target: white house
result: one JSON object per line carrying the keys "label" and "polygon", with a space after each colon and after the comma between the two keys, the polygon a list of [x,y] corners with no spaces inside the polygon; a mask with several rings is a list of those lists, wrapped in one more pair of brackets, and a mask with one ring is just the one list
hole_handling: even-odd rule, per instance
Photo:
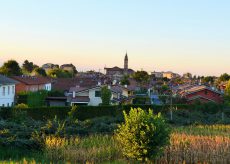
{"label": "white house", "polygon": [[[84,87],[77,86],[75,87],[71,87],[68,94],[67,102],[70,103],[71,107],[73,105],[82,105],[97,106],[102,103],[101,94],[101,88],[104,86],[98,85],[97,86],[84,88]],[[118,104],[123,101],[128,101],[128,99],[131,95],[132,97],[132,92],[128,89],[125,87],[118,85],[114,86],[108,86],[108,89],[110,89],[112,95],[111,96],[111,103],[114,104]]]}
{"label": "white house", "polygon": [[70,88],[69,94],[68,101],[71,105],[82,105],[97,106],[102,103],[101,94],[101,86],[97,86],[89,88],[86,88],[77,86],[75,87]]}
{"label": "white house", "polygon": [[15,95],[15,86],[17,82],[14,80],[2,75],[0,75],[0,106],[3,107],[9,107],[14,105]]}

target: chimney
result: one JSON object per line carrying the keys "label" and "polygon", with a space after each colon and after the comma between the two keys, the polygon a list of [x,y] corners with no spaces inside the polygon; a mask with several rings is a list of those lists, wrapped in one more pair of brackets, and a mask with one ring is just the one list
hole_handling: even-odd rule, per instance
{"label": "chimney", "polygon": [[73,98],[77,97],[76,96],[76,92],[74,90],[73,92]]}

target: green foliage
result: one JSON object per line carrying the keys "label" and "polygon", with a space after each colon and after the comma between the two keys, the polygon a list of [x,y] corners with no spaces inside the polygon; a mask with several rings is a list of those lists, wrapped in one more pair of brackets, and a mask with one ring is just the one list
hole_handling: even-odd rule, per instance
{"label": "green foliage", "polygon": [[17,103],[20,104],[28,104],[28,93],[26,92],[20,92],[19,94],[18,92],[17,99]]}
{"label": "green foliage", "polygon": [[160,101],[164,104],[167,104],[169,102],[170,96],[168,95],[160,95],[159,97]]}
{"label": "green foliage", "polygon": [[22,73],[21,69],[17,61],[13,60],[8,60],[10,61],[5,62],[1,68],[0,69],[0,73],[8,76],[17,76],[22,74]]}
{"label": "green foliage", "polygon": [[32,74],[35,76],[41,76],[46,77],[47,76],[46,72],[43,68],[37,67],[33,70]]}
{"label": "green foliage", "polygon": [[26,104],[30,107],[41,107],[46,105],[45,98],[47,97],[48,93],[47,91],[43,90],[35,92],[22,92],[18,94],[18,104]]}
{"label": "green foliage", "polygon": [[138,96],[133,99],[133,103],[134,105],[137,104],[144,104],[142,105],[146,104],[150,104],[150,98],[147,96]]}
{"label": "green foliage", "polygon": [[56,78],[69,78],[73,77],[73,73],[72,73],[68,71],[57,68],[49,70],[47,74],[49,77]]}
{"label": "green foliage", "polygon": [[107,86],[105,86],[101,88],[101,93],[102,105],[110,105],[111,98],[112,94],[110,90],[109,90]]}
{"label": "green foliage", "polygon": [[13,107],[16,109],[24,109],[29,108],[28,105],[27,105],[23,103],[19,104],[17,104],[17,105]]}
{"label": "green foliage", "polygon": [[204,77],[202,80],[203,83],[209,83],[213,84],[215,79],[215,77],[213,76],[206,76],[208,77]]}
{"label": "green foliage", "polygon": [[68,114],[68,116],[74,119],[84,120],[93,118],[97,117],[108,116],[112,116],[112,117],[116,116],[119,112],[119,106],[78,106],[76,107],[72,107],[71,111]]}
{"label": "green foliage", "polygon": [[63,97],[64,96],[64,92],[62,91],[57,90],[53,90],[48,92],[48,96],[53,97]]}
{"label": "green foliage", "polygon": [[222,74],[219,78],[219,81],[224,81],[222,82],[229,81],[230,79],[230,75],[229,75],[226,73]]}
{"label": "green foliage", "polygon": [[34,66],[33,62],[29,62],[28,60],[25,60],[22,66],[23,71],[30,73],[34,70],[35,66]]}
{"label": "green foliage", "polygon": [[129,76],[128,75],[124,75],[121,80],[121,85],[130,85]]}
{"label": "green foliage", "polygon": [[15,106],[12,110],[12,118],[13,118],[15,122],[24,122],[27,118],[27,111],[24,109],[28,109],[28,105],[24,104],[19,104]]}
{"label": "green foliage", "polygon": [[137,82],[141,84],[146,83],[148,82],[150,77],[148,73],[145,71],[137,71],[133,76],[133,77]]}
{"label": "green foliage", "polygon": [[168,93],[170,90],[169,86],[167,85],[162,85],[159,89],[159,93],[162,94]]}
{"label": "green foliage", "polygon": [[124,113],[125,123],[121,124],[116,132],[116,138],[121,145],[121,149],[124,155],[128,158],[142,161],[146,161],[154,159],[160,155],[163,151],[165,146],[169,143],[170,133],[170,129],[160,114],[154,115],[151,109],[148,113],[140,108],[130,110],[129,114]]}
{"label": "green foliage", "polygon": [[41,107],[46,105],[45,100],[45,99],[47,96],[47,91],[43,90],[45,91],[30,92],[28,94],[28,101],[27,99],[28,103],[28,106],[31,107]]}

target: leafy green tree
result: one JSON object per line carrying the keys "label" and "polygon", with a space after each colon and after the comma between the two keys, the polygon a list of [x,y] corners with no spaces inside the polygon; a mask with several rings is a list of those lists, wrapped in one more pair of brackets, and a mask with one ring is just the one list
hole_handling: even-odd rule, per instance
{"label": "leafy green tree", "polygon": [[68,71],[57,68],[54,69],[50,70],[49,70],[47,74],[49,77],[58,78],[69,78],[73,76],[73,73],[72,73]]}
{"label": "leafy green tree", "polygon": [[230,102],[230,80],[229,80],[226,86],[225,92],[224,96],[225,102],[229,104]]}
{"label": "leafy green tree", "polygon": [[141,84],[146,83],[148,82],[150,77],[148,73],[145,71],[136,71],[138,72],[134,73],[133,77],[137,82]]}
{"label": "leafy green tree", "polygon": [[126,75],[122,77],[121,82],[122,85],[130,85],[129,77],[130,76]]}
{"label": "leafy green tree", "polygon": [[149,112],[146,112],[140,108],[135,109],[131,109],[129,114],[124,113],[125,122],[121,124],[115,132],[115,137],[119,143],[122,151],[123,155],[131,159],[138,160],[143,162],[155,159],[157,157],[163,152],[165,146],[169,144],[170,134],[170,129],[161,115],[162,114],[154,115],[152,110],[149,110]]}
{"label": "leafy green tree", "polygon": [[215,80],[215,77],[211,76],[206,76],[208,77],[203,77],[205,78],[201,81],[204,83],[209,83],[213,84]]}
{"label": "leafy green tree", "polygon": [[159,89],[159,93],[161,94],[165,94],[169,92],[170,91],[170,87],[167,85],[162,85]]}
{"label": "leafy green tree", "polygon": [[110,105],[111,98],[112,94],[110,90],[109,90],[107,86],[103,86],[105,87],[102,87],[101,92],[102,105]]}
{"label": "leafy green tree", "polygon": [[226,73],[222,74],[219,78],[219,80],[224,82],[230,80],[230,75],[229,75]]}
{"label": "leafy green tree", "polygon": [[46,105],[46,103],[45,99],[47,96],[47,91],[43,90],[45,91],[32,92],[29,94],[28,101],[28,105],[32,107],[41,107]]}
{"label": "leafy green tree", "polygon": [[10,61],[5,62],[1,68],[0,69],[0,73],[8,76],[17,76],[22,74],[22,73],[21,69],[17,61],[13,60],[8,60]]}
{"label": "leafy green tree", "polygon": [[22,69],[27,72],[31,73],[33,71],[34,67],[34,66],[33,62],[29,62],[28,60],[25,60],[22,66]]}
{"label": "leafy green tree", "polygon": [[41,76],[46,77],[47,76],[46,72],[43,68],[37,67],[34,69],[32,74],[36,76]]}
{"label": "leafy green tree", "polygon": [[177,78],[172,81],[178,84],[184,84],[184,82],[181,78]]}

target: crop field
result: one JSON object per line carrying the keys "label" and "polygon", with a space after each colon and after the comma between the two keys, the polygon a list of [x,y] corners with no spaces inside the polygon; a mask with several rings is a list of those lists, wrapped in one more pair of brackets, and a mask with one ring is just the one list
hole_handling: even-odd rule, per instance
{"label": "crop field", "polygon": [[[17,150],[12,149],[7,151],[5,150],[1,150],[1,163],[21,164],[38,163],[129,163],[133,161],[127,161],[122,155],[118,144],[112,135],[98,135],[100,134],[86,137],[76,137],[64,138],[52,136],[46,137],[45,144],[46,148],[44,152],[23,153]],[[197,126],[174,127],[173,133],[171,134],[170,145],[165,150],[161,157],[152,162],[155,163],[230,163],[230,125],[204,125],[206,126],[199,125]]]}

